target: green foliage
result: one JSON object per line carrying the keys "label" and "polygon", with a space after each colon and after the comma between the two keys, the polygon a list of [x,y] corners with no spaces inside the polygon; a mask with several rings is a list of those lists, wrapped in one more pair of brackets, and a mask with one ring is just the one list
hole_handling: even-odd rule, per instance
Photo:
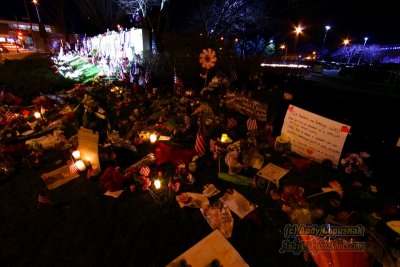
{"label": "green foliage", "polygon": [[55,73],[56,69],[52,68],[53,64],[51,60],[36,55],[32,55],[20,60],[5,60],[4,64],[0,65],[0,87],[6,91],[10,92],[19,97],[28,97],[38,95],[41,93],[53,93],[59,91],[71,89],[74,84],[73,80],[63,78],[63,77]]}

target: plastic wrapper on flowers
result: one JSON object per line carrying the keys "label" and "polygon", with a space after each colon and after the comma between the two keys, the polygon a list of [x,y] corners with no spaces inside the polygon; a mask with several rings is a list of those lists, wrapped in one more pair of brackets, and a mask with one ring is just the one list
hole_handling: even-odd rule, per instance
{"label": "plastic wrapper on flowers", "polygon": [[288,185],[283,188],[283,191],[281,195],[282,205],[282,210],[286,212],[287,213],[291,213],[293,210],[304,207],[307,204],[304,195],[304,189],[301,187],[297,185]]}
{"label": "plastic wrapper on flowers", "polygon": [[176,199],[178,203],[181,208],[185,207],[196,208],[203,208],[210,205],[208,198],[203,194],[189,192],[185,192],[176,196]]}
{"label": "plastic wrapper on flowers", "polygon": [[219,202],[217,202],[215,206],[206,206],[200,209],[202,214],[210,226],[213,230],[217,229],[218,228],[225,238],[230,238],[232,234],[233,228],[234,219],[228,207],[225,205]]}
{"label": "plastic wrapper on flowers", "polygon": [[342,158],[340,162],[340,167],[342,167],[345,173],[348,174],[362,174],[366,176],[367,177],[371,177],[372,173],[372,171],[368,165],[367,162],[371,155],[366,152],[360,152],[358,153],[348,153],[345,158]]}
{"label": "plastic wrapper on flowers", "polygon": [[244,166],[243,164],[239,162],[240,150],[240,142],[238,141],[228,147],[228,151],[225,157],[225,163],[228,165],[229,169],[229,174],[237,174],[241,171]]}

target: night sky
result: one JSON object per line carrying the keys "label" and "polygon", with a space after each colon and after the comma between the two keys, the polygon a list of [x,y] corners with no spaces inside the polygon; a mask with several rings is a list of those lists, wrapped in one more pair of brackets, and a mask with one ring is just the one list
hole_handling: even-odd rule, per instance
{"label": "night sky", "polygon": [[[294,17],[292,14],[286,20],[289,24],[289,21],[294,24],[301,22],[306,26],[305,33],[309,30],[310,35],[312,33],[315,39],[324,34],[324,26],[329,24],[332,27],[329,33],[328,38],[332,41],[342,39],[348,37],[355,43],[362,43],[364,38],[368,35],[369,43],[386,44],[396,44],[400,43],[400,39],[399,30],[400,22],[397,17],[399,12],[394,6],[394,2],[389,0],[383,0],[370,3],[365,1],[355,0],[350,1],[344,0],[338,0],[334,1],[324,1],[323,7],[311,12],[308,14],[297,13]],[[7,5],[3,5],[0,10],[0,17],[4,18],[15,19],[15,14],[19,19],[26,16],[26,12],[24,4],[24,0],[17,0],[13,1],[8,1]],[[26,0],[30,15],[33,21],[37,19],[35,11],[31,0]],[[175,6],[188,1],[174,0]],[[45,15],[41,18],[45,21]],[[282,29],[283,32],[288,29]]]}

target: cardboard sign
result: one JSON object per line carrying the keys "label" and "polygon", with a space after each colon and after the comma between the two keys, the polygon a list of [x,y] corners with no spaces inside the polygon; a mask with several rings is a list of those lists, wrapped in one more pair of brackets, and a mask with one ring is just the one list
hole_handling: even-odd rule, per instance
{"label": "cardboard sign", "polygon": [[248,265],[237,251],[231,244],[222,234],[219,230],[216,229],[211,233],[207,236],[167,265],[166,267],[181,266],[182,259],[186,261],[186,266],[211,266],[211,262],[214,260],[219,260],[219,266],[223,266],[248,267]]}
{"label": "cardboard sign", "polygon": [[66,183],[79,177],[79,174],[75,173],[70,173],[69,169],[70,168],[66,165],[59,168],[48,173],[45,173],[41,175],[41,177],[45,184],[48,189],[51,190],[55,189],[62,185],[66,184]]}
{"label": "cardboard sign", "polygon": [[246,96],[233,92],[228,92],[226,95],[226,106],[229,108],[234,109],[242,114],[246,115],[250,117],[254,117],[259,121],[265,122],[267,119],[267,111],[268,109],[266,104],[263,104]]}
{"label": "cardboard sign", "polygon": [[278,184],[280,179],[284,177],[289,171],[289,170],[276,165],[272,163],[268,163],[267,165],[263,167],[260,171],[257,172],[257,175],[263,178],[276,184]]}
{"label": "cardboard sign", "polygon": [[292,105],[289,105],[282,128],[281,133],[290,139],[292,152],[314,160],[319,163],[326,159],[332,161],[333,164],[337,166],[339,162],[344,143],[350,130],[350,126],[334,121],[299,108]]}
{"label": "cardboard sign", "polygon": [[89,161],[92,166],[94,170],[94,175],[100,174],[101,170],[98,152],[98,145],[99,135],[97,132],[93,132],[92,130],[81,127],[78,132],[78,148],[80,152],[81,156],[81,158],[87,167]]}

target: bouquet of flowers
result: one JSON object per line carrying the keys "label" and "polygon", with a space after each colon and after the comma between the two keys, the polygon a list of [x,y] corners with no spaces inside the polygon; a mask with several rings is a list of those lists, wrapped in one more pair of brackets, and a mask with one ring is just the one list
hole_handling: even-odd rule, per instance
{"label": "bouquet of flowers", "polygon": [[289,214],[293,212],[296,209],[305,207],[307,203],[304,194],[304,188],[299,186],[300,185],[293,184],[295,185],[288,185],[284,187],[281,196],[282,206],[282,210]]}
{"label": "bouquet of flowers", "polygon": [[366,161],[370,156],[371,155],[366,152],[361,152],[357,153],[347,153],[346,157],[341,159],[340,164],[344,169],[344,172],[348,174],[361,173],[365,175],[366,177],[370,177],[372,174],[372,172],[368,165]]}

